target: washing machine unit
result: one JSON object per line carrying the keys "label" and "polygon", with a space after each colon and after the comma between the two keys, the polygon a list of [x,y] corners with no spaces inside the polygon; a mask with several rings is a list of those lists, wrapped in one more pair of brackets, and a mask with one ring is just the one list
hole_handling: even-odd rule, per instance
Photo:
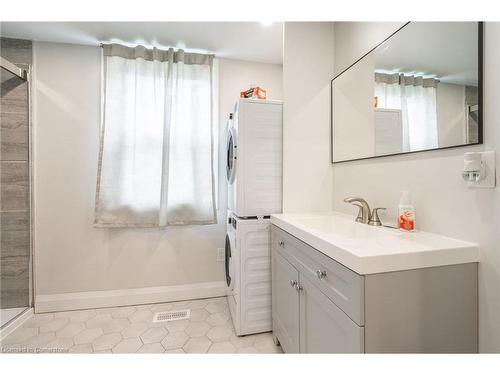
{"label": "washing machine unit", "polygon": [[270,248],[270,218],[248,219],[240,219],[232,213],[228,213],[228,226],[226,239],[225,260],[228,305],[237,336],[272,331],[271,306],[271,271]]}
{"label": "washing machine unit", "polygon": [[228,130],[226,148],[226,170],[228,185],[228,209],[238,217],[252,217],[269,215],[282,212],[282,102],[278,101],[250,99],[240,99],[236,104],[234,112],[228,123]]}
{"label": "washing machine unit", "polygon": [[228,303],[234,304],[239,295],[239,279],[237,282],[237,277],[239,277],[239,273],[235,273],[235,266],[239,261],[238,247],[236,245],[236,220],[233,220],[230,210],[228,216],[225,244],[225,277],[228,301]]}

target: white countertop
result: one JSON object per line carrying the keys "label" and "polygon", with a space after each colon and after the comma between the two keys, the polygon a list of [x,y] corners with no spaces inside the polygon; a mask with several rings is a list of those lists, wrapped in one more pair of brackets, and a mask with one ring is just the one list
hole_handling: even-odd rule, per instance
{"label": "white countertop", "polygon": [[306,213],[304,214],[277,214],[271,216],[271,223],[277,226],[328,256],[359,274],[369,274],[475,262],[479,262],[479,248],[477,244],[430,233],[419,231],[408,233],[395,229],[383,227],[377,227],[355,222],[353,217],[338,213]]}

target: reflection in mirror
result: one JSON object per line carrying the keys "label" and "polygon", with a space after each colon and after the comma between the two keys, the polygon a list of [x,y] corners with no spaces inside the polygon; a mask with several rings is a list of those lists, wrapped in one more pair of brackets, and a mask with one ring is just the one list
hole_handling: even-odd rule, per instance
{"label": "reflection in mirror", "polygon": [[479,63],[480,47],[480,22],[418,22],[408,24],[333,80],[332,89],[333,162],[337,162],[434,149],[482,143]]}

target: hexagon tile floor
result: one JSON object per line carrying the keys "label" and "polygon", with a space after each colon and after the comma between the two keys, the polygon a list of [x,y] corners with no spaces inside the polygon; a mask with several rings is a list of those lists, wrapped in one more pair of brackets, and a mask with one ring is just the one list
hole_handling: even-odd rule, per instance
{"label": "hexagon tile floor", "polygon": [[[273,343],[271,334],[267,333],[236,337],[225,297],[157,304],[37,314],[32,317],[19,328],[4,339],[0,344],[2,353],[282,353],[281,348]],[[191,308],[190,319],[167,322],[153,323],[154,312]]]}

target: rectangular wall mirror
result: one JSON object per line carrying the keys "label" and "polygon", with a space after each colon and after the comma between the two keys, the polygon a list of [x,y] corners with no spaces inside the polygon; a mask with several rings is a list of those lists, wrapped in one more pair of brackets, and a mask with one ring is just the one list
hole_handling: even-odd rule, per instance
{"label": "rectangular wall mirror", "polygon": [[482,22],[410,22],[333,79],[331,84],[332,94],[332,163],[463,146],[482,143]]}

